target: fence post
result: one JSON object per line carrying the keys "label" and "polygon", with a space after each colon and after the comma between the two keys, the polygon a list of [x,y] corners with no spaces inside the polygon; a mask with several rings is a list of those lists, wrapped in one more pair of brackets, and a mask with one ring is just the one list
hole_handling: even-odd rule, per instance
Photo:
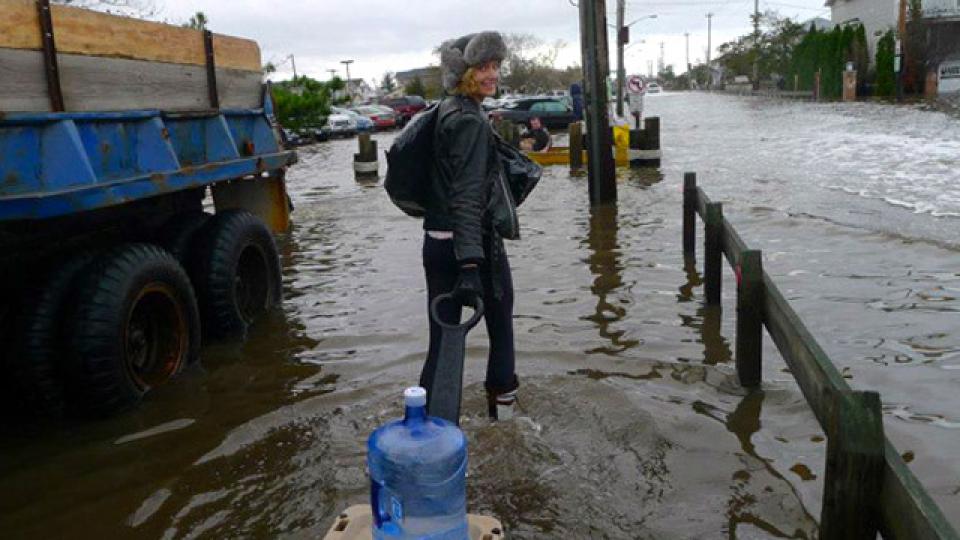
{"label": "fence post", "polygon": [[823,500],[820,527],[820,539],[825,540],[841,539],[848,540],[876,540],[880,520],[879,505],[883,477],[885,440],[883,429],[880,396],[875,392],[859,392],[843,391],[834,395],[833,413],[828,419],[827,434],[828,438]]}
{"label": "fence post", "polygon": [[696,172],[684,172],[683,197],[683,250],[686,257],[695,257],[696,253],[695,245],[696,241],[696,201],[697,197],[696,176]]}
{"label": "fence post", "polygon": [[583,146],[582,123],[579,121],[574,121],[569,124],[568,128],[569,140],[570,164],[571,170],[580,170],[583,166],[583,157],[582,152]]}
{"label": "fence post", "polygon": [[763,284],[762,255],[760,250],[745,250],[741,253],[738,270],[738,280],[735,359],[739,383],[745,387],[754,387],[760,385],[762,378],[762,328]]}
{"label": "fence post", "polygon": [[705,226],[705,243],[704,280],[707,305],[719,305],[721,301],[722,275],[722,246],[721,241],[723,221],[722,203],[708,203],[706,207]]}

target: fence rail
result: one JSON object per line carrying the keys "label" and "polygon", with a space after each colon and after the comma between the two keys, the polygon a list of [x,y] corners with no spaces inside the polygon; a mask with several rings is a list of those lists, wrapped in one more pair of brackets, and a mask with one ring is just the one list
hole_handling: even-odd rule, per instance
{"label": "fence rail", "polygon": [[762,253],[749,248],[734,228],[723,216],[722,204],[711,200],[703,190],[697,187],[695,173],[685,173],[683,195],[683,247],[685,256],[696,258],[696,215],[704,221],[704,290],[707,305],[721,305],[722,257],[726,258],[737,276],[737,326],[735,356],[738,379],[745,388],[759,386],[762,379],[762,328],[766,327],[828,439],[820,530],[822,539],[875,539],[878,532],[885,538],[897,540],[931,539],[960,540],[957,533],[883,433],[880,399],[876,392],[853,391],[775,284],[762,268]]}

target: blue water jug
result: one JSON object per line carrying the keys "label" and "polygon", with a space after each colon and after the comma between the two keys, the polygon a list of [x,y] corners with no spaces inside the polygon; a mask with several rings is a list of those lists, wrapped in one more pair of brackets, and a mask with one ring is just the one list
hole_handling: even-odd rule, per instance
{"label": "blue water jug", "polygon": [[466,513],[465,475],[467,463],[466,438],[460,429],[452,423],[426,414],[426,390],[420,387],[411,387],[404,391],[405,418],[392,421],[376,429],[368,439],[368,467],[371,480],[371,503],[373,519],[373,539],[395,539],[468,540],[468,527]]}

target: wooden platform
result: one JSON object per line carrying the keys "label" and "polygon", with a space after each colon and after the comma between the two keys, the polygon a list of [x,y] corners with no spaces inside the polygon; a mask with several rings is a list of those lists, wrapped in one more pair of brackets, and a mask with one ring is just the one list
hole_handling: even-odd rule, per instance
{"label": "wooden platform", "polygon": [[[369,540],[372,536],[371,528],[372,524],[371,510],[369,505],[355,505],[346,509],[338,518],[324,537],[324,540]],[[498,520],[490,517],[468,514],[469,536],[470,540],[501,540],[505,538],[502,526]]]}
{"label": "wooden platform", "polygon": [[[51,12],[65,106],[68,111],[89,111],[147,109],[184,110],[209,108],[203,33],[193,29],[101,13],[73,7],[53,5]],[[0,0],[0,98],[0,112],[50,111],[43,59],[40,24],[36,4],[33,0]],[[262,79],[260,51],[256,42],[247,39],[213,34],[213,46],[221,108],[252,108],[260,105]]]}

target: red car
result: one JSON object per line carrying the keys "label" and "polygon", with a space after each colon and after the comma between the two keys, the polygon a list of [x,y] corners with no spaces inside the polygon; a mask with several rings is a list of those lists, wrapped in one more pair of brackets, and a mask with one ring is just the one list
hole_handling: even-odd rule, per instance
{"label": "red car", "polygon": [[387,107],[375,105],[364,105],[350,109],[370,119],[374,124],[375,129],[391,129],[397,126],[397,120],[396,115],[392,110]]}
{"label": "red car", "polygon": [[425,100],[419,96],[411,95],[383,100],[383,104],[388,106],[395,110],[398,117],[399,125],[402,126],[416,114],[427,107]]}

